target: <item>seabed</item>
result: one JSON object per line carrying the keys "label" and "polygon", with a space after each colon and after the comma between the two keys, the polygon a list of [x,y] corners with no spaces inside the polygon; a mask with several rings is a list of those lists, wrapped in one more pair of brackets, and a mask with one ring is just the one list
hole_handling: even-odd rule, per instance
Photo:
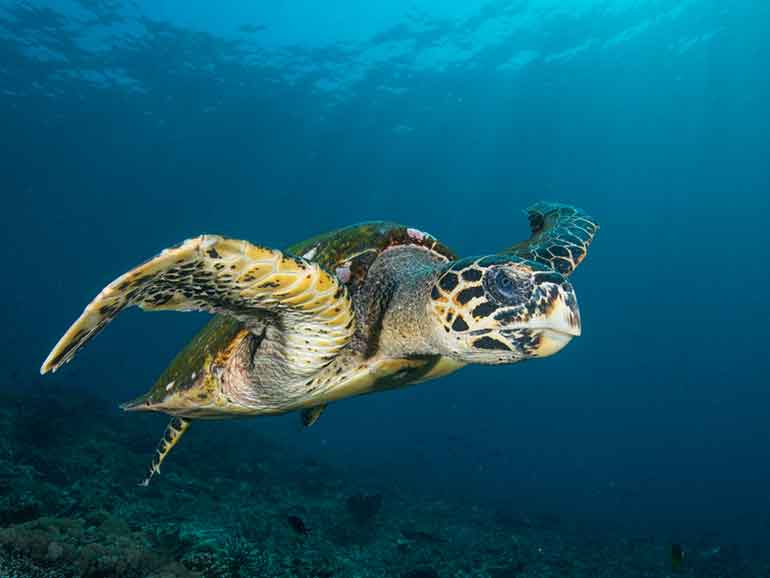
{"label": "seabed", "polygon": [[411,578],[462,577],[516,578],[583,577],[599,578],[688,576],[701,578],[767,576],[770,566],[742,558],[737,548],[723,547],[708,557],[686,558],[679,568],[672,566],[671,545],[647,536],[621,536],[617,532],[589,530],[553,515],[527,516],[486,505],[432,498],[413,490],[396,490],[393,483],[363,484],[346,472],[265,439],[245,422],[202,424],[172,456],[149,488],[138,487],[164,422],[163,418],[121,414],[111,403],[78,390],[35,387],[34,393],[6,393],[0,408],[0,578],[107,577],[191,578],[196,577],[388,577]]}

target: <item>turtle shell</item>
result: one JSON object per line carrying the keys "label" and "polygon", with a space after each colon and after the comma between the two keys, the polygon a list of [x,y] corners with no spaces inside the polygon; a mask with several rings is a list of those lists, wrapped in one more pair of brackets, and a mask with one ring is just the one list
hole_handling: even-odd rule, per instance
{"label": "turtle shell", "polygon": [[402,245],[422,246],[449,261],[456,260],[456,256],[451,250],[427,233],[395,223],[382,221],[357,224],[315,237],[291,246],[288,252],[314,261],[329,271],[336,274],[346,284],[353,299],[361,284],[365,279],[370,266],[381,252],[389,248]]}
{"label": "turtle shell", "polygon": [[[377,221],[357,224],[313,237],[290,246],[287,252],[314,261],[331,273],[335,273],[347,285],[351,298],[355,300],[356,293],[366,278],[369,268],[380,253],[389,248],[404,245],[422,246],[449,261],[457,259],[453,252],[429,234],[392,222]],[[156,381],[149,393],[157,392],[162,396],[164,385],[202,370],[207,359],[215,359],[226,351],[233,340],[237,338],[244,330],[242,322],[224,315],[216,315],[209,322],[179,353]]]}

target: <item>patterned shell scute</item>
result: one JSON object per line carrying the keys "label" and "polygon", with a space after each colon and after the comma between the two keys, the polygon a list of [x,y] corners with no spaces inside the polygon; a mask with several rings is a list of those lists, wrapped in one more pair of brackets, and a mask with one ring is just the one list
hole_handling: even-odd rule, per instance
{"label": "patterned shell scute", "polygon": [[311,238],[290,247],[289,252],[313,261],[341,278],[353,293],[365,277],[369,267],[379,254],[388,248],[404,245],[422,246],[449,261],[456,259],[456,255],[447,247],[432,236],[416,229],[392,222],[382,221],[374,221],[357,224]]}

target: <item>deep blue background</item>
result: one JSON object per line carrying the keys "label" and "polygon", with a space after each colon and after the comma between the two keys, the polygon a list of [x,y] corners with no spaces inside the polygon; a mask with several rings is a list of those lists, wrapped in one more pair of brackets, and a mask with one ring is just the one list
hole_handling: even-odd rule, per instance
{"label": "deep blue background", "polygon": [[[253,420],[254,427],[381,482],[416,485],[426,492],[494,503],[514,511],[549,511],[673,538],[705,533],[761,542],[770,530],[770,438],[768,381],[770,154],[770,43],[765,32],[770,13],[767,3],[704,1],[631,3],[612,9],[582,1],[572,10],[535,10],[537,2],[493,2],[456,17],[407,14],[349,43],[335,43],[332,32],[303,46],[299,37],[282,46],[269,19],[263,22],[271,40],[251,55],[225,33],[159,19],[184,10],[184,3],[165,3],[164,15],[146,13],[140,36],[120,36],[136,22],[119,19],[108,2],[80,2],[94,18],[86,25],[70,19],[60,4],[0,2],[0,169],[2,176],[0,336],[7,381],[39,388],[38,367],[54,342],[105,283],[161,249],[200,232],[218,233],[279,247],[320,232],[362,220],[387,218],[429,231],[462,254],[492,253],[527,236],[524,208],[535,200],[556,200],[581,206],[597,217],[603,229],[574,279],[583,313],[585,334],[556,357],[519,366],[468,368],[448,378],[402,391],[336,403],[310,431],[298,434],[294,417]],[[46,381],[94,389],[117,403],[144,391],[206,316],[127,312],[69,366]],[[332,77],[394,43],[410,46],[407,53],[382,58],[336,86]],[[438,45],[465,46],[487,46],[465,61],[450,51],[443,64],[421,65],[420,58]],[[518,13],[535,17],[484,45],[485,25]],[[115,40],[87,50],[78,40],[78,25],[93,30],[116,24]],[[122,70],[134,84],[94,82],[98,70]],[[516,71],[501,65],[522,49],[538,55]],[[281,16],[283,24],[312,17],[289,3]],[[334,3],[339,19],[358,4]],[[67,58],[42,57],[33,45]]]}

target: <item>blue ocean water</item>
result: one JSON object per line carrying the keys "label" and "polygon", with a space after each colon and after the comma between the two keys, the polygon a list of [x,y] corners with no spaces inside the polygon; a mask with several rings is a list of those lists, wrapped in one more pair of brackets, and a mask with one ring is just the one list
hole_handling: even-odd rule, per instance
{"label": "blue ocean water", "polygon": [[[583,314],[583,335],[554,357],[514,366],[469,367],[436,382],[335,403],[309,431],[298,432],[295,415],[250,420],[248,427],[302,455],[347,469],[361,480],[514,512],[547,512],[599,528],[619,528],[674,543],[711,537],[713,543],[766,544],[770,531],[770,443],[768,375],[770,161],[770,4],[756,0],[600,0],[394,1],[369,5],[351,1],[282,3],[34,0],[0,3],[0,169],[3,176],[0,242],[4,291],[0,302],[3,382],[12,396],[55,385],[81,395],[84,389],[116,404],[143,393],[207,318],[204,314],[125,312],[63,370],[45,378],[36,375],[44,357],[89,300],[110,280],[166,247],[201,233],[217,233],[277,248],[360,220],[389,219],[430,232],[463,256],[492,253],[528,237],[525,207],[541,199],[579,206],[596,217],[602,228],[573,280]],[[146,422],[150,439],[160,435],[164,421]]]}

